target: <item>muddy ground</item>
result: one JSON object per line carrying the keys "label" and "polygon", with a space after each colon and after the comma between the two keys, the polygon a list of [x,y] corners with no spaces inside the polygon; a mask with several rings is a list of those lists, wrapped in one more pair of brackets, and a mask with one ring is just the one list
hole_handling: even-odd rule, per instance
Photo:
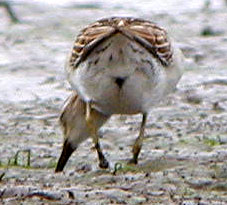
{"label": "muddy ground", "polygon": [[[73,5],[62,7],[35,4],[17,3],[12,6],[22,23],[14,24],[10,22],[6,13],[1,8],[0,13],[1,24],[0,29],[0,180],[0,204],[180,204],[227,204],[227,24],[227,7],[213,8],[204,8],[170,14],[158,12],[149,12],[148,7],[145,13],[140,14],[134,9],[129,10],[119,7],[108,10],[96,4]],[[70,88],[66,81],[63,69],[65,58],[71,47],[74,37],[83,26],[103,16],[114,15],[125,12],[134,16],[143,17],[154,21],[166,28],[172,37],[177,40],[187,59],[187,67],[175,94],[171,96],[150,114],[146,129],[146,137],[138,166],[129,166],[125,163],[131,158],[131,147],[138,133],[141,116],[113,116],[99,132],[102,136],[101,145],[107,158],[112,166],[109,170],[101,170],[97,165],[97,156],[90,139],[83,143],[70,159],[63,173],[55,174],[54,169],[61,151],[62,141],[62,135],[58,122],[58,118],[63,102],[70,93]]]}

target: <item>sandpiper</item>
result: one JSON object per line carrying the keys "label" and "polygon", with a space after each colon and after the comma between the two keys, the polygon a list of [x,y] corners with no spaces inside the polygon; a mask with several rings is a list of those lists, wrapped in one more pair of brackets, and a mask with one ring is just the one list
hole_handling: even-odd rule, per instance
{"label": "sandpiper", "polygon": [[178,82],[181,77],[184,60],[183,56],[180,51],[169,38],[166,31],[151,21],[129,17],[112,17],[99,20],[89,25],[81,31],[77,37],[66,66],[66,70],[67,76],[72,88],[77,94],[73,94],[66,103],[65,107],[61,116],[61,122],[64,131],[65,139],[61,156],[59,160],[55,172],[62,171],[66,163],[73,151],[77,148],[79,144],[90,136],[92,137],[99,156],[99,166],[107,169],[109,165],[102,152],[99,143],[97,131],[112,114],[142,114],[142,121],[138,138],[137,138],[133,147],[133,157],[129,162],[137,164],[138,158],[142,145],[148,112],[170,93],[174,91]]}

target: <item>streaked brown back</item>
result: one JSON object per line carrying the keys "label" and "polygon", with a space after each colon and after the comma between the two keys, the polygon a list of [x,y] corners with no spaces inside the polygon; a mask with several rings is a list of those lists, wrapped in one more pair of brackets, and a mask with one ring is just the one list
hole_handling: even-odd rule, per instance
{"label": "streaked brown back", "polygon": [[80,63],[84,61],[87,58],[94,48],[107,39],[113,36],[118,33],[120,33],[125,36],[131,40],[136,42],[147,50],[164,66],[168,66],[172,61],[172,57],[173,53],[172,49],[171,44],[168,38],[167,33],[164,29],[158,26],[154,23],[149,21],[137,18],[123,17],[112,17],[99,20],[83,29],[77,37],[72,52],[69,62],[70,69],[76,69]]}

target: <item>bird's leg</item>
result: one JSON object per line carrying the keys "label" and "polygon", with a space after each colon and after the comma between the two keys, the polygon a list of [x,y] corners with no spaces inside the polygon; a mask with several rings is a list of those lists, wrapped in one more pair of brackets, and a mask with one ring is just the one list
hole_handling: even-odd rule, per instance
{"label": "bird's leg", "polygon": [[89,101],[90,102],[86,102],[86,112],[85,117],[87,123],[91,118],[91,102]]}
{"label": "bird's leg", "polygon": [[135,142],[133,146],[132,153],[133,151],[133,158],[128,162],[130,163],[137,164],[138,160],[138,156],[140,152],[142,145],[144,137],[144,132],[146,124],[147,116],[146,112],[145,114],[143,114],[142,122],[141,125],[139,135]]}
{"label": "bird's leg", "polygon": [[71,145],[68,141],[67,139],[66,139],[63,145],[63,147],[61,155],[58,161],[57,166],[55,170],[55,172],[59,172],[63,171],[63,169],[65,165],[69,158],[72,154],[75,149],[75,148],[73,149]]}
{"label": "bird's leg", "polygon": [[[98,154],[99,162],[99,167],[102,168],[108,168],[109,166],[109,164],[102,152],[99,142],[99,138],[98,133],[97,126],[95,126],[95,122],[96,116],[94,112],[93,114],[92,112],[91,103],[92,102],[87,102],[86,105],[86,120],[87,126],[89,130],[93,140],[96,150]],[[92,114],[91,116],[91,112]]]}
{"label": "bird's leg", "polygon": [[[91,136],[91,132],[96,134],[98,129],[105,123],[110,116],[105,115],[94,109],[91,109],[91,103],[87,103],[80,99],[76,93],[73,93],[66,102],[63,110],[60,117],[60,123],[64,136],[64,142],[62,152],[56,167],[55,172],[61,172],[72,154],[77,148],[80,144]],[[98,147],[99,151],[101,149]],[[106,160],[101,160],[104,161]],[[104,164],[106,163],[101,163]]]}

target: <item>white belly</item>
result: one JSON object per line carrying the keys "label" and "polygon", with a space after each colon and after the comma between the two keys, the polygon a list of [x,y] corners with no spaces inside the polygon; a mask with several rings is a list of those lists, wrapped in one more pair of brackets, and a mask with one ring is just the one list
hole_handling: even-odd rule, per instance
{"label": "white belly", "polygon": [[[72,86],[85,101],[93,101],[96,109],[106,114],[134,114],[142,112],[143,113],[149,112],[152,107],[158,103],[175,87],[178,80],[181,74],[173,75],[170,80],[171,72],[176,72],[175,68],[164,68],[143,48],[123,37],[119,36],[109,40],[94,50],[87,60],[80,64],[79,68],[69,74],[69,81]],[[125,78],[124,83],[120,89],[116,82],[116,77]],[[101,49],[107,47],[104,52],[100,52]],[[167,72],[165,69],[171,69]]]}

